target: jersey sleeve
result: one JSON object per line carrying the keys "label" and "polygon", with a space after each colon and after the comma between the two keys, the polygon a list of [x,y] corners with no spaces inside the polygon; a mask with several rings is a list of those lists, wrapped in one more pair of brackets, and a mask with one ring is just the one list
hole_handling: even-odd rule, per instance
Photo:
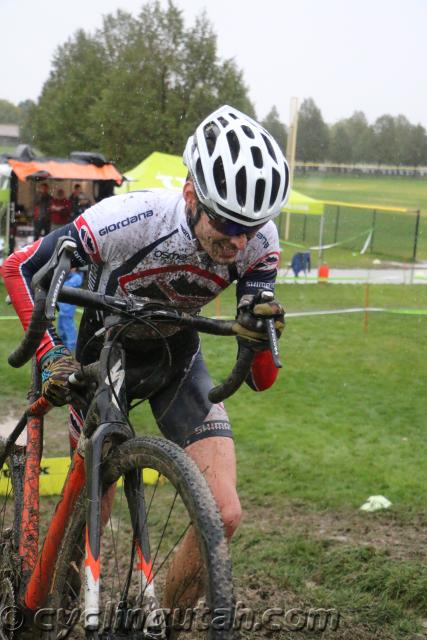
{"label": "jersey sleeve", "polygon": [[248,244],[244,254],[243,260],[238,263],[238,271],[239,275],[236,292],[238,302],[243,295],[248,294],[255,295],[258,291],[263,290],[274,291],[280,253],[278,234],[274,223],[271,221],[264,226]]}
{"label": "jersey sleeve", "polygon": [[[156,197],[150,192],[133,192],[128,194],[107,198],[88,209],[71,223],[56,230],[40,240],[11,255],[4,263],[2,273],[9,295],[25,330],[29,324],[34,304],[31,283],[32,277],[51,257],[60,236],[67,235],[75,239],[77,244],[72,266],[78,267],[87,264],[109,264],[113,266],[122,264],[138,247],[142,233],[146,242],[150,234],[155,237],[157,226],[145,222],[152,220]],[[52,326],[46,333],[36,353],[38,359],[60,342]],[[136,234],[136,228],[141,229]]]}
{"label": "jersey sleeve", "polygon": [[156,195],[150,191],[136,191],[125,194],[104,199],[80,215],[75,222],[79,236],[87,254],[91,256],[92,262],[108,264],[113,267],[123,263],[129,256],[135,254],[141,246],[141,243],[146,244],[156,239],[162,221],[159,216]]}
{"label": "jersey sleeve", "polygon": [[[77,248],[73,256],[72,263],[73,267],[83,266],[90,261],[90,257],[86,252],[81,242],[75,225],[71,223],[52,232],[46,236],[10,255],[3,264],[1,271],[9,296],[25,330],[29,324],[33,310],[34,302],[31,280],[34,275],[42,266],[48,262],[52,255],[59,237],[66,235],[75,239],[77,243]],[[37,350],[36,355],[38,360],[49,350],[61,342],[52,326],[45,334]]]}
{"label": "jersey sleeve", "polygon": [[[248,244],[243,261],[238,266],[240,274],[237,284],[236,292],[238,303],[243,295],[255,295],[260,291],[270,291],[274,293],[280,254],[280,248],[278,234],[274,222],[269,221]],[[256,354],[249,374],[246,380],[247,384],[255,391],[261,391],[267,389],[273,385],[278,375],[270,350],[265,350]]]}

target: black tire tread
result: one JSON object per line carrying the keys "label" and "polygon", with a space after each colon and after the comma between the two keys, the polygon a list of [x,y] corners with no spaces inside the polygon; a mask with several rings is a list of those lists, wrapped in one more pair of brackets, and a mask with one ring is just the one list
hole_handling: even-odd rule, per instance
{"label": "black tire tread", "polygon": [[[196,464],[183,450],[173,443],[158,437],[145,436],[131,439],[114,449],[103,463],[103,481],[105,489],[116,481],[122,475],[136,468],[153,468],[166,477],[178,490],[191,518],[193,524],[202,542],[202,555],[208,571],[209,605],[212,610],[223,609],[230,610],[233,605],[232,575],[228,547],[224,536],[223,527],[217,507],[206,481]],[[55,573],[51,585],[49,606],[60,607],[63,592],[69,569],[73,547],[80,538],[85,519],[85,500],[82,492],[66,530],[58,556]],[[224,640],[231,637],[231,631],[217,629],[211,638]]]}

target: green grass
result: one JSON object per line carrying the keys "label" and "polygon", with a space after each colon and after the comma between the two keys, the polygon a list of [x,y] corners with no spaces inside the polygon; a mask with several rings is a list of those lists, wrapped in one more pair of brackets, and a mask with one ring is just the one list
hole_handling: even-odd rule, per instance
{"label": "green grass", "polygon": [[[413,210],[420,210],[421,214],[417,252],[417,260],[427,260],[427,180],[414,178],[338,175],[328,175],[310,174],[303,176],[299,175],[295,177],[295,188],[308,196],[325,200],[364,204],[371,206],[369,210],[340,206],[338,214],[336,206],[327,205],[325,211],[325,224],[323,244],[331,244],[337,241],[345,243],[338,248],[326,250],[324,260],[332,266],[367,266],[373,259],[410,261],[413,257],[416,216],[414,212],[403,213],[378,211],[374,214],[375,206],[401,207]],[[292,215],[289,241],[308,247],[317,245],[319,240],[319,218],[315,216]],[[375,223],[375,234],[371,245],[365,255],[359,256],[367,236],[367,232]],[[291,256],[297,249],[290,247],[288,252]],[[282,237],[284,228],[282,221]]]}
{"label": "green grass", "polygon": [[[427,317],[371,313],[366,333],[363,314],[289,318],[280,344],[284,366],[274,387],[257,395],[246,387],[226,403],[234,430],[238,460],[239,490],[247,516],[235,537],[233,552],[238,593],[258,607],[281,606],[285,598],[289,606],[337,608],[342,616],[342,632],[331,632],[323,638],[409,638],[421,629],[420,620],[427,617],[427,571],[421,559],[426,552],[425,531],[427,516],[425,497],[427,444],[425,436],[425,380],[427,376]],[[326,285],[278,286],[278,297],[285,302],[288,311],[335,309],[363,305],[366,287],[354,285]],[[1,321],[0,369],[2,406],[12,409],[23,404],[29,374],[8,368],[5,358],[20,337],[18,321]],[[369,287],[370,305],[391,308],[427,309],[427,292],[424,286],[375,286]],[[232,366],[235,355],[234,341],[224,338],[203,337],[205,358],[215,381],[222,380]],[[360,513],[359,506],[373,494],[383,494],[394,503],[389,510],[375,514]],[[157,432],[147,407],[134,411],[134,420],[140,432]],[[221,298],[221,314],[232,315],[236,304],[232,287]],[[214,314],[216,307],[213,303],[204,310],[206,315]],[[13,312],[1,304],[0,315]],[[312,637],[308,632],[293,637]]]}
{"label": "green grass", "polygon": [[427,213],[427,180],[419,178],[390,176],[362,176],[337,174],[333,175],[314,174],[304,175],[295,175],[294,183],[295,189],[309,196],[323,200],[342,201],[353,203],[368,204],[416,209],[420,209]]}
{"label": "green grass", "polygon": [[0,154],[10,154],[14,152],[16,148],[16,144],[15,146],[7,145],[0,145]]}

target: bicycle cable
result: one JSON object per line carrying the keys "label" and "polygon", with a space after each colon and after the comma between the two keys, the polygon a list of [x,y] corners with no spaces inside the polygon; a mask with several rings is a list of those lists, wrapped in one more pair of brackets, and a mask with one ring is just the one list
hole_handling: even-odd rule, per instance
{"label": "bicycle cable", "polygon": [[[158,327],[147,319],[140,316],[133,316],[132,314],[124,313],[131,317],[131,320],[124,325],[115,333],[111,342],[111,347],[116,343],[123,334],[134,324],[141,324],[148,327],[158,334],[163,353],[160,361],[155,367],[153,371],[146,380],[147,381],[156,374],[157,370],[164,366],[165,352],[167,353],[169,366],[171,366],[172,362],[172,356],[170,348],[166,338]],[[111,376],[111,358],[112,348],[109,351],[107,358],[107,376],[110,387],[117,406],[123,417],[134,434],[135,430],[129,417],[127,408],[123,406],[114,387]]]}

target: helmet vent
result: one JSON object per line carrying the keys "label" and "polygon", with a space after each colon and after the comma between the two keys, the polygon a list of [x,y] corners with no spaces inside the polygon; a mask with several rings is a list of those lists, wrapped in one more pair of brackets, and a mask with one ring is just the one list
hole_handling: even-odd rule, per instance
{"label": "helmet vent", "polygon": [[226,181],[223,163],[221,157],[218,157],[214,163],[213,170],[213,174],[216,187],[217,191],[224,200],[227,196],[227,190]]}
{"label": "helmet vent", "polygon": [[271,190],[270,201],[269,205],[272,206],[276,199],[280,185],[280,176],[277,170],[273,168],[272,171],[272,185]]}
{"label": "helmet vent", "polygon": [[265,189],[266,184],[264,179],[258,179],[256,184],[255,195],[255,204],[254,209],[256,212],[260,210],[261,209],[264,197]]}
{"label": "helmet vent", "polygon": [[206,182],[200,158],[198,158],[196,162],[196,170],[195,168],[196,178],[199,186],[205,196],[206,196],[207,193]]}
{"label": "helmet vent", "polygon": [[227,137],[228,143],[230,150],[233,164],[234,163],[235,163],[238,157],[240,149],[240,144],[236,133],[232,130],[227,133]]}
{"label": "helmet vent", "polygon": [[251,128],[246,125],[242,125],[242,129],[246,136],[252,139],[255,138],[255,135]]}
{"label": "helmet vent", "polygon": [[220,133],[220,130],[217,124],[213,122],[208,122],[204,127],[204,135],[209,155],[212,156],[215,149],[217,139]]}
{"label": "helmet vent", "polygon": [[228,115],[232,118],[235,119],[237,119],[237,115],[231,112],[230,111]]}
{"label": "helmet vent", "polygon": [[276,163],[277,161],[277,159],[275,154],[271,143],[269,139],[266,135],[262,134],[261,134],[266,145],[269,153],[272,158]]}
{"label": "helmet vent", "polygon": [[224,117],[220,116],[221,117],[218,117],[219,122],[221,123],[223,127],[229,126],[227,125],[229,124],[228,122]]}
{"label": "helmet vent", "polygon": [[241,167],[241,168],[236,175],[236,192],[237,200],[240,206],[244,207],[246,203],[247,181],[246,171],[245,167]]}
{"label": "helmet vent", "polygon": [[282,201],[285,199],[287,192],[289,184],[289,170],[287,165],[285,162],[284,167],[285,179],[285,183],[283,192]]}
{"label": "helmet vent", "polygon": [[261,150],[258,148],[260,147],[252,146],[251,149],[254,165],[257,168],[262,168],[263,166],[263,160]]}

